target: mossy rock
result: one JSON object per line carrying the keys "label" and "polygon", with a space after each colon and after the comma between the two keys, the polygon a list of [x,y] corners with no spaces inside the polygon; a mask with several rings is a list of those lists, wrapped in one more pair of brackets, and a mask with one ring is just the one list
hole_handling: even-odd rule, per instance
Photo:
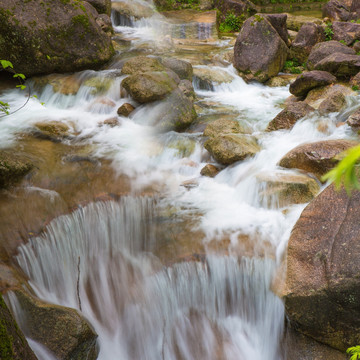
{"label": "mossy rock", "polygon": [[162,65],[157,59],[149,57],[143,56],[137,56],[125,62],[121,70],[122,74],[131,75],[141,74],[141,73],[157,71],[165,71],[165,66]]}
{"label": "mossy rock", "polygon": [[32,162],[28,159],[26,155],[9,150],[0,150],[0,188],[3,188],[13,184],[21,180],[24,176],[30,172],[33,167]]}
{"label": "mossy rock", "polygon": [[69,126],[59,121],[50,121],[48,122],[39,122],[34,124],[35,128],[34,135],[35,136],[42,139],[49,140],[56,142],[59,142],[69,137]]}
{"label": "mossy rock", "polygon": [[83,359],[96,360],[98,351],[96,344],[97,336],[92,328],[82,316],[74,309],[56,305],[48,304],[34,298],[28,294],[16,289],[15,293],[26,319],[26,323],[18,325],[23,327],[25,334],[40,343],[45,345],[51,351],[60,359],[69,360],[78,360]]}
{"label": "mossy rock", "polygon": [[20,330],[16,322],[3,299],[0,293],[0,360],[38,360],[29,346],[24,336]]}
{"label": "mossy rock", "polygon": [[92,88],[91,93],[92,95],[96,95],[101,94],[108,92],[108,91],[114,82],[114,80],[110,78],[98,77],[93,77],[86,79],[83,83],[83,85]]}
{"label": "mossy rock", "polygon": [[11,61],[16,71],[24,74],[28,77],[39,74],[72,72],[85,69],[97,69],[110,59],[114,53],[110,37],[105,33],[97,23],[93,13],[97,14],[94,8],[86,2],[70,0],[25,1],[21,0],[2,0],[0,4],[0,58]]}

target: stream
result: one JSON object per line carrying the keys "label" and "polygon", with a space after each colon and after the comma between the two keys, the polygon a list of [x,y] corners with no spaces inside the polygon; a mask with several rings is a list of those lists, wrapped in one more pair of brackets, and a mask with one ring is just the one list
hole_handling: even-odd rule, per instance
{"label": "stream", "polygon": [[[259,84],[245,84],[232,66],[211,61],[233,47],[234,38],[204,40],[214,35],[208,25],[199,27],[198,33],[186,30],[186,25],[173,24],[156,14],[152,19],[138,21],[112,17],[120,52],[106,70],[80,72],[72,77],[81,84],[75,95],[64,95],[55,91],[50,84],[40,85],[34,79],[28,82],[36,94],[23,109],[0,120],[0,143],[3,148],[17,144],[19,133],[25,133],[38,121],[61,121],[70,127],[73,137],[63,141],[74,146],[87,146],[93,159],[107,159],[116,175],[129,179],[129,188],[121,196],[77,205],[71,213],[61,215],[50,221],[43,232],[30,237],[27,243],[20,246],[14,260],[29,278],[29,283],[36,295],[44,301],[78,309],[92,325],[98,335],[99,360],[206,360],[212,359],[243,360],[274,360],[287,359],[282,344],[285,323],[283,302],[275,293],[278,283],[291,230],[306,204],[281,204],[276,196],[267,194],[265,184],[258,179],[263,175],[279,173],[292,174],[297,172],[278,168],[277,163],[290,150],[301,143],[329,139],[352,138],[347,126],[335,126],[343,114],[331,114],[325,117],[314,116],[301,120],[289,131],[265,132],[266,126],[281,109],[281,105],[289,95],[288,87],[269,87]],[[224,72],[233,80],[227,83],[213,83],[209,91],[195,80],[197,123],[185,132],[159,133],[152,123],[158,107],[139,106],[130,118],[119,117],[119,126],[99,126],[105,119],[118,118],[116,111],[122,104],[133,100],[120,97],[120,84],[124,76],[118,76],[116,65],[128,57],[141,54],[155,56],[171,56],[191,62],[194,67]],[[236,120],[258,139],[262,150],[253,157],[226,167],[214,178],[200,176],[201,169],[212,160],[203,146],[203,124],[220,117],[229,117]],[[28,191],[39,192],[50,204],[63,196],[55,189],[29,187]],[[14,109],[22,105],[23,97],[18,90],[8,90],[3,97]],[[30,344],[40,360],[56,359],[45,347],[30,339]],[[25,322],[15,296],[10,293],[8,299],[20,325]],[[101,93],[85,83],[94,77],[103,85]],[[354,98],[348,107],[358,106],[359,100]],[[188,41],[173,40],[175,35]],[[195,33],[194,38],[188,40],[189,33]]]}

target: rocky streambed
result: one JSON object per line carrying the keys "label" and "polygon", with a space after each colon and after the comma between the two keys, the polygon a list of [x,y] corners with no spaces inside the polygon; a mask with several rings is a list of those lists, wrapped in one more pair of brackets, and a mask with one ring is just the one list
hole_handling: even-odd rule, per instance
{"label": "rocky streambed", "polygon": [[[96,61],[92,58],[94,50],[84,37],[81,43],[94,70],[65,73],[90,67],[87,62],[74,62],[63,52],[66,63],[50,54],[46,67],[37,67],[37,61],[17,63],[12,50],[5,54],[29,77],[26,91],[15,90],[13,82],[3,82],[0,96],[14,111],[26,103],[25,107],[1,118],[0,187],[0,289],[35,354],[16,339],[5,304],[1,305],[1,325],[8,334],[2,350],[17,358],[62,359],[258,359],[345,359],[345,348],[358,344],[358,315],[359,311],[356,213],[358,198],[356,191],[351,198],[322,183],[322,176],[337,164],[343,151],[358,144],[358,94],[357,3],[341,6],[330,0],[325,9],[326,21],[278,14],[256,14],[246,20],[239,35],[218,37],[215,10],[199,13],[192,11],[158,14],[148,3],[112,2],[113,31],[109,23],[109,2],[89,2],[84,6],[71,2],[64,7],[70,29],[80,31],[79,13],[91,17],[89,34],[95,31],[107,48]],[[8,20],[16,27],[16,20],[30,26],[31,16],[52,18],[52,10],[34,14],[20,6]],[[330,20],[334,39],[325,42]],[[300,67],[302,75],[287,73]],[[42,49],[39,59],[51,50]]]}

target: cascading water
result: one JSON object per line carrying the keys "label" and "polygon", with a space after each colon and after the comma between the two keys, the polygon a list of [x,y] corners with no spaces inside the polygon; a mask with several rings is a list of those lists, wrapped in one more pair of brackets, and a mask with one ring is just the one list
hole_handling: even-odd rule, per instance
{"label": "cascading water", "polygon": [[[212,84],[210,91],[195,87],[202,116],[222,116],[230,112],[258,138],[261,150],[256,156],[228,167],[213,179],[200,176],[200,170],[210,159],[202,144],[202,133],[171,133],[159,134],[153,124],[160,105],[138,107],[131,119],[121,117],[120,127],[99,126],[105,119],[117,117],[116,108],[132,100],[121,98],[118,90],[121,79],[116,70],[88,71],[73,75],[80,86],[75,96],[56,93],[51,85],[34,87],[43,106],[32,98],[25,111],[20,111],[1,120],[0,145],[5,146],[16,141],[15,133],[29,129],[39,118],[64,122],[72,129],[74,138],[93,147],[93,156],[110,159],[114,168],[131,179],[132,193],[117,200],[91,203],[52,221],[41,236],[31,238],[27,244],[20,247],[16,260],[23,271],[28,275],[30,284],[37,296],[46,301],[79,309],[90,322],[99,336],[100,360],[122,359],[187,360],[193,359],[276,360],[285,358],[280,345],[283,333],[284,311],[282,301],[270,291],[274,275],[281,264],[289,233],[305,205],[290,205],[280,209],[277,199],[264,199],[262,185],[257,179],[258,174],[278,172],[277,163],[285,153],[299,144],[320,139],[349,138],[347,127],[335,127],[336,114],[323,120],[315,116],[298,122],[291,131],[264,133],[267,124],[280,110],[279,106],[288,95],[287,88],[270,88],[260,85],[244,83],[231,66],[223,69],[234,79],[228,84]],[[191,231],[180,233],[190,244],[195,241],[195,232],[201,232],[206,254],[200,254],[198,261],[184,260],[181,253],[165,266],[162,250],[169,242],[178,240],[172,232],[172,225],[185,223],[191,218]],[[159,32],[159,19],[140,22],[114,24],[122,38],[131,37],[132,51],[145,40],[154,40]],[[32,346],[40,359],[52,359],[47,350],[31,340]],[[22,101],[13,90],[3,97],[14,108]],[[211,244],[214,240],[226,248],[224,256],[211,251]],[[16,300],[11,293],[8,298],[19,318],[22,312],[16,312]],[[318,130],[318,121],[326,122],[327,133]],[[208,35],[209,28],[199,28],[199,36]],[[226,42],[219,42],[215,51],[228,46]],[[196,187],[181,186],[195,179]],[[149,188],[160,195],[143,195]],[[355,98],[352,107],[359,106]]]}

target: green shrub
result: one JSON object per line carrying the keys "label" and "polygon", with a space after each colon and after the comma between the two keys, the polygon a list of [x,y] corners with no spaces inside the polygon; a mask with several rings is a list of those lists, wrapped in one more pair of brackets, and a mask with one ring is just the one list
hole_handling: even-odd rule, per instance
{"label": "green shrub", "polygon": [[360,346],[356,346],[348,348],[346,352],[351,356],[349,360],[356,360],[360,359]]}
{"label": "green shrub", "polygon": [[327,24],[324,30],[325,32],[326,41],[329,41],[333,39],[334,32],[333,31],[332,25],[331,23],[327,23]]}
{"label": "green shrub", "polygon": [[304,71],[305,67],[305,64],[300,64],[300,62],[295,58],[286,61],[283,68],[283,71],[286,72],[293,74],[300,74]]}
{"label": "green shrub", "polygon": [[243,14],[239,16],[236,15],[233,11],[229,11],[226,15],[224,22],[221,23],[219,27],[220,32],[236,32],[240,30],[245,20],[245,15]]}

